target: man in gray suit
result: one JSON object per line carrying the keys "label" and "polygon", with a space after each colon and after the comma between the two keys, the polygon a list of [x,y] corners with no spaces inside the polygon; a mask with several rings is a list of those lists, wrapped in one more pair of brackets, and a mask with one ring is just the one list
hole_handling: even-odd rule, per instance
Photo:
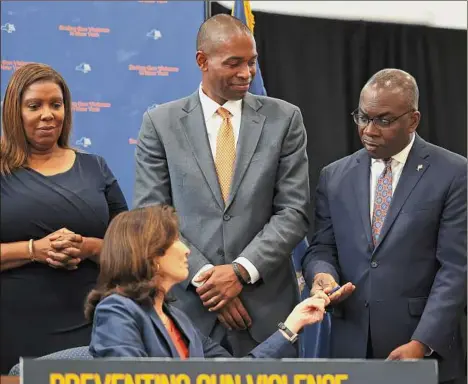
{"label": "man in gray suit", "polygon": [[306,134],[300,110],[286,101],[248,94],[249,85],[255,75],[257,55],[255,41],[249,29],[239,20],[227,15],[217,15],[206,21],[198,32],[196,60],[202,74],[202,86],[191,96],[162,105],[144,114],[136,152],[135,208],[164,202],[173,205],[179,214],[181,237],[191,250],[189,261],[190,275],[186,282],[174,288],[176,304],[188,314],[202,332],[225,346],[236,356],[243,356],[254,346],[268,337],[286,317],[298,300],[298,290],[291,258],[292,249],[304,238],[309,225],[307,212],[310,198],[306,146]]}

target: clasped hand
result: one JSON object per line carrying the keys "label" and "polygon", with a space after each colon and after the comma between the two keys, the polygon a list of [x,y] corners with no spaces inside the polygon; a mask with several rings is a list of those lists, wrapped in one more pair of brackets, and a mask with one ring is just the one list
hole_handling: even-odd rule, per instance
{"label": "clasped hand", "polygon": [[41,262],[46,263],[53,268],[60,268],[70,270],[78,269],[78,264],[83,260],[84,256],[83,252],[84,244],[84,238],[80,235],[73,232],[65,228],[62,228],[39,240],[35,241],[35,250],[36,258]]}
{"label": "clasped hand", "polygon": [[200,282],[204,284],[196,289],[197,292],[205,307],[209,308],[208,311],[217,311],[221,309],[233,299],[239,295],[242,290],[242,285],[234,272],[232,265],[220,265],[214,267],[203,273],[196,279],[196,282]]}

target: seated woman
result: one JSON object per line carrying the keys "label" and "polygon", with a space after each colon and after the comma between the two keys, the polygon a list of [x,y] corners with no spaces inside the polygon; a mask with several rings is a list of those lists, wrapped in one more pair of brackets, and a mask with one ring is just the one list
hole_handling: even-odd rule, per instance
{"label": "seated woman", "polygon": [[[111,223],[105,236],[100,258],[100,272],[97,288],[89,294],[85,310],[88,320],[94,318],[90,349],[90,353],[95,357],[147,357],[200,358],[227,357],[231,356],[225,349],[200,333],[186,314],[170,305],[165,299],[167,293],[174,285],[188,278],[188,263],[189,249],[179,240],[177,218],[172,207],[161,205],[156,205],[119,214]],[[324,293],[305,300],[297,305],[278,331],[250,352],[249,356],[276,358],[295,357],[297,353],[294,343],[298,332],[306,325],[321,321],[329,299]]]}
{"label": "seated woman", "polygon": [[102,240],[110,220],[117,214],[128,209],[123,194],[114,176],[102,157],[79,152],[71,148],[69,143],[72,126],[72,102],[69,88],[61,75],[47,64],[31,63],[20,68],[12,74],[3,100],[0,172],[1,176],[0,243],[0,288],[0,373],[4,374],[23,357],[37,357],[61,350],[90,344],[91,324],[84,319],[83,304],[89,291],[95,286]]}

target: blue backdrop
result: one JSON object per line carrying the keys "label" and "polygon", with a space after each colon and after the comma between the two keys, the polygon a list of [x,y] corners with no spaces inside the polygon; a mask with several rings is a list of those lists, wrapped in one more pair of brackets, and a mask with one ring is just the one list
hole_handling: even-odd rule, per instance
{"label": "blue backdrop", "polygon": [[[195,62],[196,36],[199,27],[204,19],[204,1],[8,1],[1,4],[1,90],[2,100],[9,78],[15,69],[27,62],[42,62],[50,65],[63,75],[72,92],[74,115],[72,145],[88,152],[99,154],[105,158],[119,182],[129,205],[132,206],[134,175],[134,149],[144,111],[159,104],[186,96],[193,92],[202,80]],[[329,316],[324,323],[308,327],[301,338],[304,357],[324,357],[328,356]],[[303,242],[295,249],[294,258],[298,279],[301,284],[300,261],[307,243]],[[238,13],[244,9],[238,1],[236,16],[245,21],[245,15]],[[302,285],[302,298],[306,298],[310,289]],[[257,79],[261,85],[261,93],[265,93],[259,72]]]}
{"label": "blue backdrop", "polygon": [[102,155],[106,160],[119,181],[130,206],[133,198],[134,166],[134,149],[143,114],[146,109],[190,94],[197,88],[201,79],[195,60],[197,30],[204,19],[204,1],[14,1],[2,2],[1,13],[1,88],[2,100],[9,78],[15,69],[27,62],[42,62],[50,65],[62,74],[71,89],[73,102],[74,118],[72,145],[85,151]]}

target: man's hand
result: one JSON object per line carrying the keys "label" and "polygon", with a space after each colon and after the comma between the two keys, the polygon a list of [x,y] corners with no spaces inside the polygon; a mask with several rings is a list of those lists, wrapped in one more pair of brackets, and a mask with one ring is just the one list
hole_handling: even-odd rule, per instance
{"label": "man's hand", "polygon": [[415,340],[413,340],[408,343],[401,346],[393,350],[388,357],[387,360],[395,360],[416,359],[420,359],[424,358],[427,348],[424,344]]}
{"label": "man's hand", "polygon": [[232,330],[232,329],[239,330],[245,330],[251,326],[252,321],[247,311],[238,297],[235,297],[222,308],[218,313],[218,319],[227,329]]}
{"label": "man's hand", "polygon": [[233,269],[232,264],[215,266],[202,274],[194,281],[199,282],[204,282],[202,286],[198,287],[196,290],[202,301],[204,306],[209,308],[209,311],[218,311],[226,305],[229,301],[238,296],[242,289],[242,285],[239,281]]}
{"label": "man's hand", "polygon": [[[333,276],[327,273],[319,273],[315,275],[315,276],[312,288],[309,296],[314,296],[317,292],[321,291],[327,294],[337,287],[339,286],[334,279]],[[330,304],[335,304],[344,300],[351,295],[355,288],[355,286],[349,282],[344,284],[340,289],[329,296]]]}

